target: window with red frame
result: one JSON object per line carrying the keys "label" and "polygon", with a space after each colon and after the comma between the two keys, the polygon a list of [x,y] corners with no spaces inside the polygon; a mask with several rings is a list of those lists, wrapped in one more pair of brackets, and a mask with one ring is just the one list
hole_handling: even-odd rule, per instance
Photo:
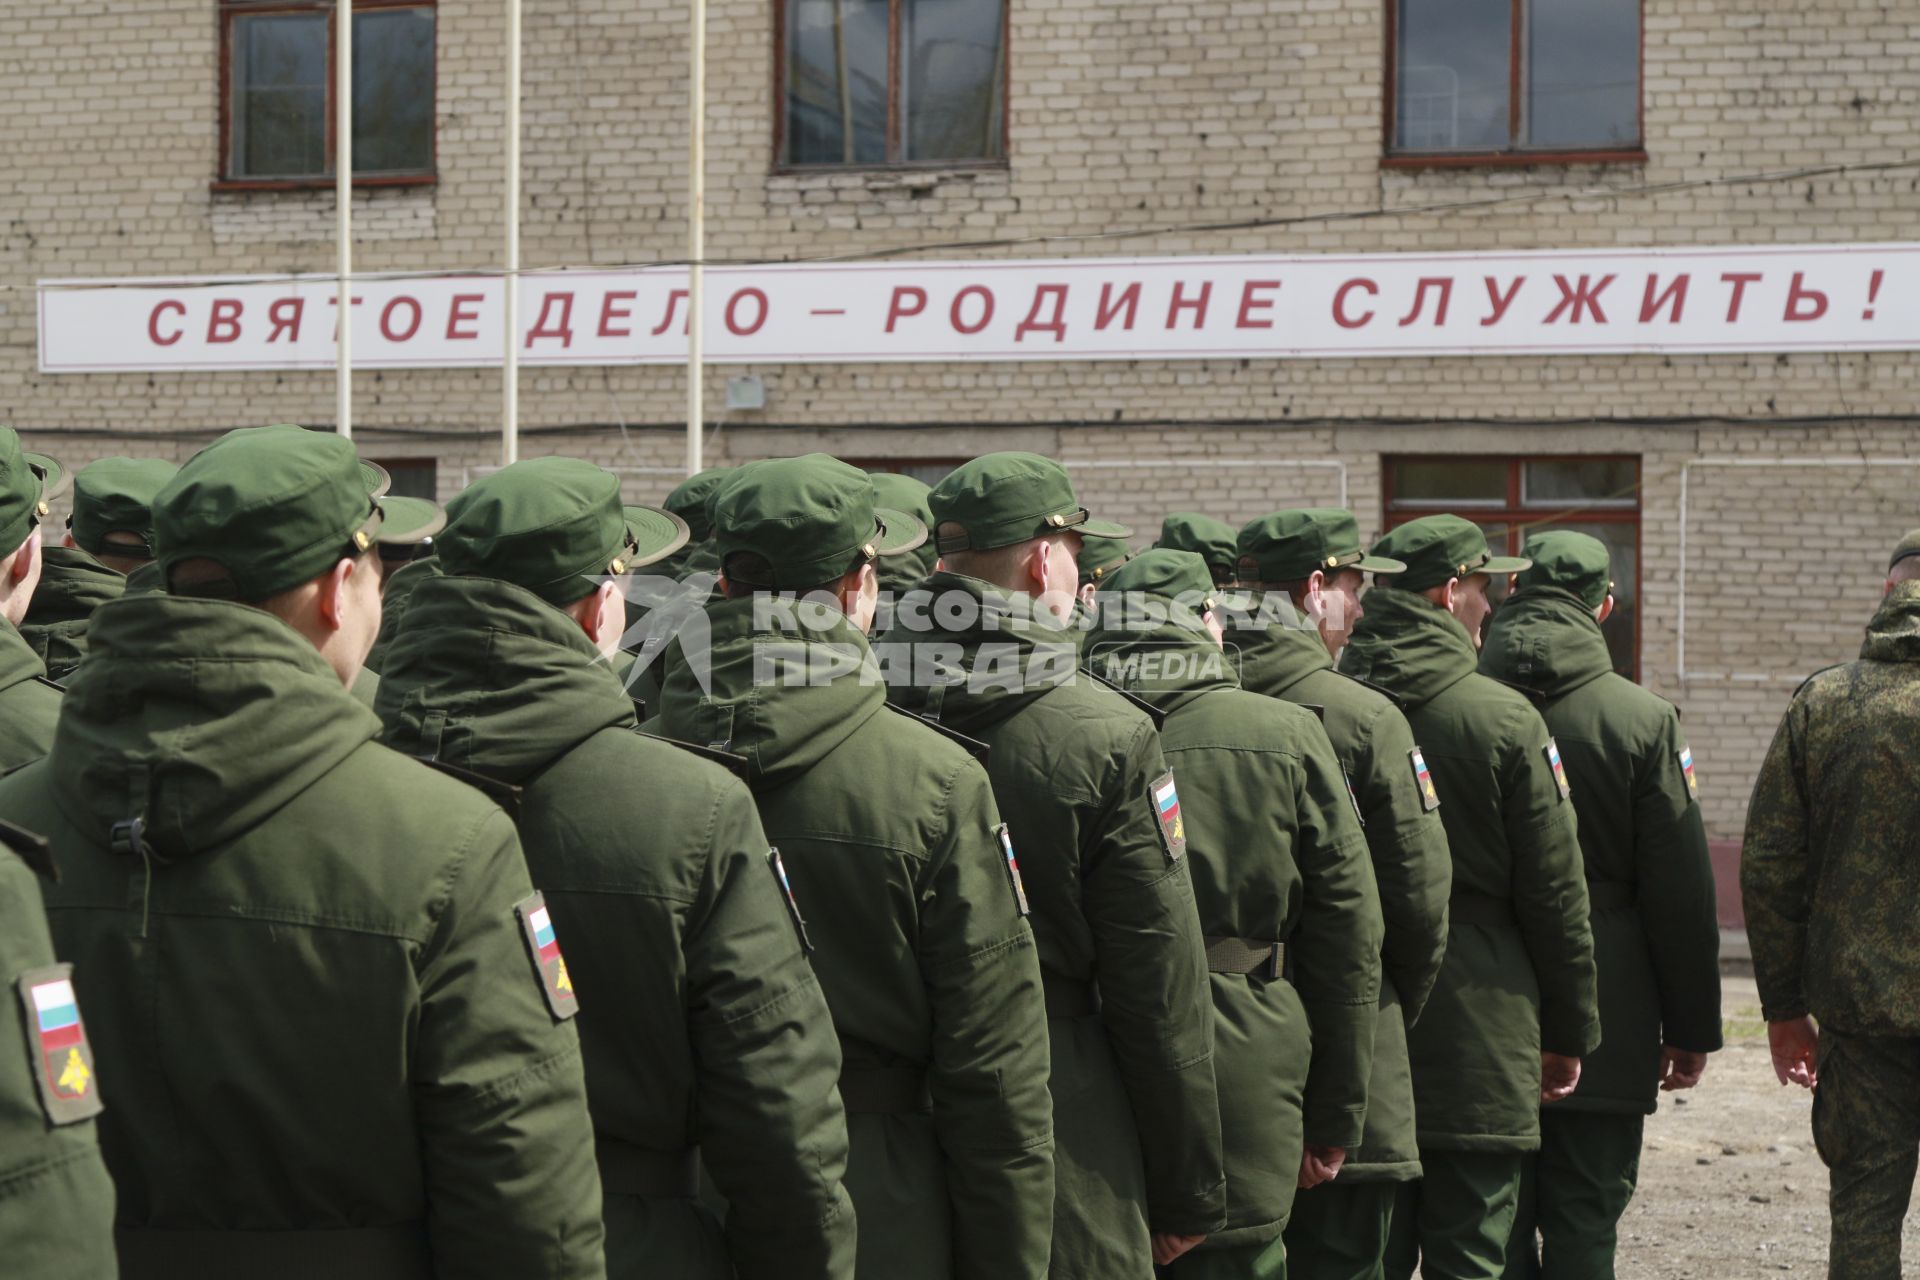
{"label": "window with red frame", "polygon": [[[1616,609],[1602,627],[1616,672],[1630,679],[1638,679],[1640,643],[1640,459],[1632,456],[1474,456],[1438,455],[1390,457],[1383,460],[1384,509],[1388,529],[1425,515],[1448,511],[1481,525],[1495,554],[1518,555],[1528,536],[1547,530],[1570,529],[1593,536],[1609,548]],[[1500,578],[1489,593],[1497,602],[1505,597],[1508,583]]]}
{"label": "window with red frame", "polygon": [[1642,0],[1388,0],[1390,25],[1387,128],[1389,157],[1537,163],[1555,159],[1642,159]]}
{"label": "window with red frame", "polygon": [[[285,0],[222,0],[218,9],[221,26],[221,184],[314,186],[332,180],[335,156],[335,4]],[[432,0],[353,0],[353,163],[356,182],[395,183],[430,181],[434,174],[435,52],[436,7]]]}

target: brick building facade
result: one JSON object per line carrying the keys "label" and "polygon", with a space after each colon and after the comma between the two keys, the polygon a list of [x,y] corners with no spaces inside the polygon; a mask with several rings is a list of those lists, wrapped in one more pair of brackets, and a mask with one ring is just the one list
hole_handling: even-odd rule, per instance
{"label": "brick building facade", "polygon": [[[1030,242],[940,257],[1157,255],[1891,242],[1918,238],[1920,171],[1901,166],[1920,110],[1920,9],[1851,0],[1728,8],[1708,0],[1643,0],[1637,141],[1600,155],[1498,154],[1447,162],[1392,153],[1406,117],[1385,104],[1402,9],[1384,0],[1193,0],[1175,3],[1010,0],[998,55],[1005,157],[978,164],[789,168],[779,148],[797,126],[780,99],[788,8],[777,0],[712,0],[709,33],[709,252],[714,259],[770,260],[1007,238]],[[1803,673],[1853,655],[1893,540],[1919,521],[1920,443],[1913,438],[1920,357],[1898,352],[750,366],[709,370],[710,462],[822,449],[869,463],[931,466],[996,448],[1031,448],[1066,460],[1091,504],[1151,531],[1166,510],[1199,509],[1236,522],[1277,506],[1347,500],[1369,531],[1419,509],[1420,495],[1477,496],[1501,527],[1598,516],[1638,559],[1622,661],[1685,710],[1713,837],[1737,839],[1751,780],[1784,702]],[[334,211],[331,184],[257,189],[231,179],[232,18],[248,6],[150,2],[127,9],[39,5],[14,16],[0,52],[0,414],[35,446],[76,462],[127,450],[183,456],[222,429],[271,421],[332,422],[330,372],[39,374],[32,283],[48,277],[330,271]],[[684,246],[686,5],[665,0],[530,0],[525,19],[523,256],[528,267],[670,261]],[[363,188],[355,200],[356,266],[367,271],[484,268],[500,260],[502,4],[441,0],[431,8],[430,180]],[[523,453],[571,452],[622,470],[634,499],[658,498],[679,473],[684,375],[670,367],[528,368],[522,379]],[[498,375],[486,369],[359,373],[356,433],[363,450],[445,495],[497,460]],[[748,373],[765,383],[764,409],[723,411],[724,380]],[[1210,232],[1154,229],[1345,212],[1374,215]],[[1806,167],[1819,176],[1700,184]]]}

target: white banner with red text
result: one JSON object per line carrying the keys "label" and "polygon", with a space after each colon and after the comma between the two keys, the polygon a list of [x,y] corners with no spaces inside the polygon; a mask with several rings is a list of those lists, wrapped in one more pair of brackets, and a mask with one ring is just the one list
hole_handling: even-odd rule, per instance
{"label": "white banner with red text", "polygon": [[[712,267],[706,272],[706,359],[726,364],[1408,357],[1431,356],[1912,350],[1920,347],[1920,243],[1435,254],[1324,255],[805,264]],[[332,368],[338,292],[332,276],[41,281],[38,290],[39,369],[47,373]],[[683,362],[687,356],[687,270],[667,267],[533,273],[520,278],[521,362],[530,365],[620,365]],[[354,365],[376,369],[494,366],[502,360],[501,278],[450,274],[358,279],[351,288]]]}

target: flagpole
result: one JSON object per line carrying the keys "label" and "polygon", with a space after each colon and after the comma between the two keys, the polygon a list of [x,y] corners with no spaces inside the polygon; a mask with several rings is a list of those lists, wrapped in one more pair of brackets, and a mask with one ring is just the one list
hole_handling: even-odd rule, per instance
{"label": "flagpole", "polygon": [[522,0],[507,0],[506,133],[505,216],[506,234],[503,291],[502,465],[510,465],[518,460],[519,295],[520,243],[521,95],[521,56]]}
{"label": "flagpole", "polygon": [[351,291],[352,251],[351,228],[353,155],[352,65],[353,29],[352,0],[336,0],[335,153],[337,222],[337,282],[336,425],[341,437],[352,438],[352,400]]}
{"label": "flagpole", "polygon": [[689,289],[686,465],[689,476],[702,469],[704,342],[704,167],[705,133],[704,108],[706,61],[706,0],[693,0],[690,65],[690,142],[688,231],[689,235]]}

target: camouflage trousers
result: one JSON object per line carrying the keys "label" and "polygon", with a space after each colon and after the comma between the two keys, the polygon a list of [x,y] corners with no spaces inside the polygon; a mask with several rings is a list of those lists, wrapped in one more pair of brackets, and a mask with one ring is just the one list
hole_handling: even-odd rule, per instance
{"label": "camouflage trousers", "polygon": [[1856,1036],[1821,1028],[1817,1085],[1811,1125],[1816,1148],[1830,1171],[1831,1233],[1828,1276],[1832,1280],[1899,1280],[1902,1229],[1920,1159],[1920,1039]]}

